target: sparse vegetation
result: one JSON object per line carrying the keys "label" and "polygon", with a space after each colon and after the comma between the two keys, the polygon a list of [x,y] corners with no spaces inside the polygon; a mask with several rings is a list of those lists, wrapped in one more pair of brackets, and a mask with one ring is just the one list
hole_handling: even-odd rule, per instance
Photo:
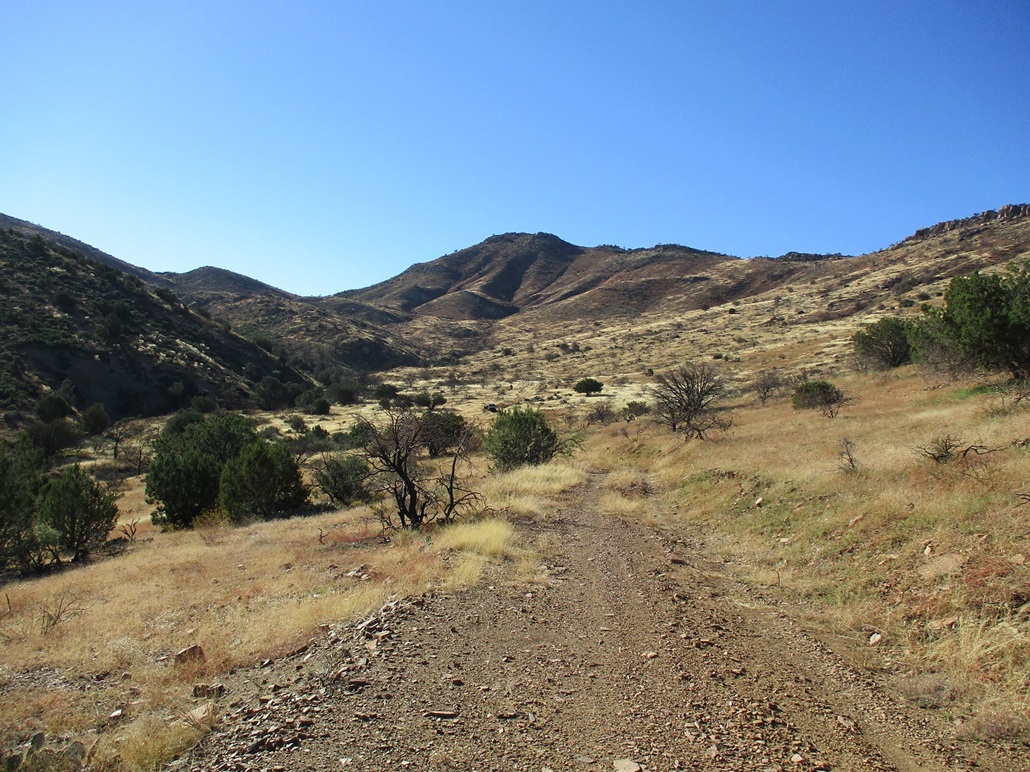
{"label": "sparse vegetation", "polygon": [[[803,608],[803,623],[859,644],[860,666],[905,673],[899,692],[949,715],[968,737],[1030,737],[1026,697],[1028,621],[1024,612],[1029,550],[1026,525],[1030,416],[1024,390],[1002,391],[997,376],[975,384],[934,381],[910,368],[885,379],[845,370],[851,353],[868,369],[893,368],[906,321],[886,318],[857,332],[852,310],[905,305],[893,295],[921,288],[922,277],[889,286],[881,298],[882,275],[828,291],[829,274],[791,266],[802,275],[774,301],[743,302],[737,315],[689,310],[670,324],[657,314],[616,324],[601,316],[579,327],[535,329],[532,344],[496,333],[483,355],[455,332],[439,366],[398,369],[375,393],[389,412],[361,403],[366,379],[316,354],[305,357],[323,385],[287,385],[287,373],[250,368],[247,387],[284,412],[260,416],[263,432],[210,425],[247,420],[215,412],[223,400],[179,375],[160,384],[169,402],[193,407],[171,417],[157,442],[146,484],[165,533],[129,514],[121,522],[124,554],[111,561],[84,560],[107,536],[94,535],[83,551],[57,537],[60,516],[37,519],[41,490],[96,463],[131,501],[150,452],[149,429],[98,428],[102,398],[118,418],[124,404],[48,382],[46,404],[20,380],[22,351],[0,342],[0,396],[22,414],[10,420],[36,440],[0,451],[0,558],[10,567],[37,568],[60,559],[90,563],[82,568],[8,586],[7,610],[0,608],[0,638],[12,673],[52,667],[82,674],[128,673],[139,696],[131,716],[99,730],[117,738],[121,764],[155,768],[196,740],[198,730],[166,720],[189,703],[189,690],[154,662],[195,636],[209,654],[205,675],[279,655],[307,641],[316,625],[352,618],[395,594],[422,590],[429,578],[446,589],[475,582],[490,559],[518,558],[513,524],[562,512],[588,478],[602,490],[595,504],[608,515],[656,526],[677,539],[685,523],[730,570]],[[924,313],[911,337],[915,352],[943,354],[942,362],[1016,375],[1007,355],[973,356],[971,352],[1018,336],[1025,273],[954,281],[941,311]],[[50,288],[52,316],[34,332],[59,359],[73,344],[78,316],[87,312],[113,345],[130,346],[148,325],[135,300],[57,302]],[[72,733],[96,729],[94,695],[122,699],[102,678],[87,698],[73,691],[5,705],[0,725],[5,740],[46,719]],[[664,405],[654,396],[669,366],[689,356],[717,380],[700,414]],[[305,499],[300,467],[337,510],[308,519],[236,525],[283,514]],[[658,423],[701,439],[729,425],[728,404],[741,419],[718,443],[682,443],[648,421],[610,425],[619,404],[626,419],[653,413]],[[607,373],[604,400],[569,398],[568,387],[583,371]],[[588,406],[585,452],[573,461],[552,459],[571,448],[552,427],[581,427]],[[502,418],[523,414],[536,429],[527,438],[502,442]],[[846,390],[863,397],[846,412],[847,436],[808,408],[837,416]],[[489,403],[500,409],[480,448],[473,425]],[[511,519],[469,518],[457,527],[426,528],[488,507]],[[423,530],[378,540],[377,516],[393,527]],[[291,434],[289,409],[327,416],[314,428],[301,415]],[[752,396],[736,398],[727,386],[731,376],[751,385]],[[935,279],[917,299],[939,297],[945,279]],[[494,463],[490,475],[470,464],[480,452]],[[92,450],[76,446],[79,426],[94,437]],[[315,413],[320,400],[353,407]],[[297,344],[276,341],[276,349],[296,357]],[[876,650],[866,644],[871,629],[884,634]],[[983,308],[1002,308],[1004,319],[986,319]],[[790,381],[782,375],[803,364],[808,372]],[[548,412],[509,406],[546,403]],[[274,504],[282,488],[293,505]],[[447,410],[435,399],[447,387]]]}
{"label": "sparse vegetation", "polygon": [[660,422],[668,426],[673,431],[684,431],[688,436],[703,440],[714,430],[727,430],[733,423],[729,413],[718,408],[718,402],[728,395],[728,382],[719,370],[704,362],[686,364],[673,370],[655,375],[655,382],[650,391],[654,405],[654,413]]}

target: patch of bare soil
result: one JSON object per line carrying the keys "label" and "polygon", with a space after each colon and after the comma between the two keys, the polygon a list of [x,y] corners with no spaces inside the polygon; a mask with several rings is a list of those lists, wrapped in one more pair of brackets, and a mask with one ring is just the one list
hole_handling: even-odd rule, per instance
{"label": "patch of bare soil", "polygon": [[591,484],[569,497],[554,519],[524,526],[560,545],[549,558],[550,587],[528,587],[515,581],[503,566],[483,585],[467,591],[391,603],[360,624],[329,630],[303,652],[234,677],[227,685],[225,719],[182,764],[194,770],[643,770],[1017,770],[1030,769],[1022,750],[956,742],[938,714],[906,705],[886,690],[874,675],[853,669],[793,623],[789,617],[707,562],[698,546],[666,540],[645,527],[603,515],[594,508],[596,488]]}

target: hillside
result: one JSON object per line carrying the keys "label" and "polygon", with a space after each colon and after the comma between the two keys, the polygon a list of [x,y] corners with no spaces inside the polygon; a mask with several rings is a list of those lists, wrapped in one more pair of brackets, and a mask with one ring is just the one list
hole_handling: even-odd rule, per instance
{"label": "hillside", "polygon": [[272,374],[286,382],[305,383],[305,378],[253,344],[183,305],[169,289],[151,290],[143,281],[71,248],[8,230],[0,232],[0,289],[5,299],[0,315],[3,342],[0,346],[0,400],[8,417],[15,411],[28,410],[44,391],[70,388],[75,408],[101,402],[112,417],[166,413],[188,404],[193,396],[206,394],[233,408],[248,404],[253,383]]}
{"label": "hillside", "polygon": [[817,369],[841,360],[843,343],[855,329],[887,312],[916,312],[919,305],[940,295],[950,277],[1030,257],[1030,205],[1016,205],[916,230],[911,236],[882,250],[857,257],[789,253],[781,257],[744,259],[676,245],[636,249],[576,246],[550,234],[503,234],[427,263],[416,264],[394,278],[368,288],[321,297],[300,297],[225,269],[206,267],[183,273],[151,273],[60,234],[11,218],[3,218],[16,232],[38,238],[55,250],[71,250],[136,277],[152,288],[173,289],[184,302],[307,371],[382,371],[404,366],[454,365],[490,348],[512,349],[517,355],[502,364],[543,376],[555,367],[533,354],[534,345],[578,344],[580,365],[599,373],[626,372],[621,349],[632,345],[640,362],[663,367],[689,351],[717,351],[766,362],[775,355]]}

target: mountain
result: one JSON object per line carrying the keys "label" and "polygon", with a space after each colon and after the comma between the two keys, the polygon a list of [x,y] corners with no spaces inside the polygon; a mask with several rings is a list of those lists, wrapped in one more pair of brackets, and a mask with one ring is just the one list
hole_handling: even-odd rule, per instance
{"label": "mountain", "polygon": [[[1030,258],[1030,205],[1009,205],[969,217],[929,226],[882,250],[856,257],[791,252],[776,258],[742,258],[671,244],[639,249],[576,246],[550,234],[507,233],[409,269],[374,286],[321,297],[300,297],[225,269],[204,267],[185,273],[155,273],[133,266],[71,238],[19,220],[0,216],[0,225],[7,224],[5,248],[21,254],[37,253],[36,263],[8,270],[4,283],[25,299],[7,308],[4,323],[14,330],[4,351],[4,382],[53,386],[62,370],[31,336],[76,328],[83,337],[63,344],[66,353],[79,346],[102,357],[141,346],[103,339],[101,329],[111,310],[98,304],[107,294],[131,305],[134,323],[163,336],[145,369],[205,361],[208,353],[188,336],[199,334],[224,336],[205,344],[238,397],[250,388],[238,365],[255,354],[253,346],[225,331],[226,326],[277,354],[279,361],[262,353],[261,373],[283,370],[285,360],[310,372],[385,370],[399,366],[453,364],[484,349],[528,341],[558,341],[571,334],[615,341],[642,324],[695,325],[698,330],[713,329],[711,319],[734,319],[733,324],[718,323],[727,341],[760,339],[752,331],[806,328],[825,336],[831,323],[836,337],[886,313],[918,305],[941,295],[950,277]],[[171,378],[161,369],[160,385],[143,390],[148,411],[159,405],[158,393],[181,382],[199,390],[216,389],[215,371],[201,377],[199,369]],[[121,404],[122,413],[137,409],[127,395],[140,389],[115,383],[129,375],[115,368],[108,374],[98,374],[98,393]],[[76,281],[97,297],[68,309],[54,305],[64,275],[80,277],[66,285],[77,304]],[[64,260],[60,271],[43,263]],[[179,354],[158,354],[166,346]],[[18,352],[22,365],[9,358]]]}
{"label": "mountain", "polygon": [[128,263],[74,238],[29,222],[0,213],[0,230],[5,230],[31,237],[38,237],[49,244],[73,250],[100,263],[137,277],[151,286],[160,287],[169,287],[173,284],[167,279],[146,269]]}
{"label": "mountain", "polygon": [[101,402],[113,418],[164,413],[189,405],[193,396],[209,395],[228,407],[243,407],[251,402],[256,382],[269,376],[305,389],[309,379],[257,346],[182,304],[169,288],[149,286],[134,273],[120,270],[120,262],[99,261],[92,249],[88,255],[76,248],[76,241],[45,240],[41,234],[0,229],[0,291],[5,299],[0,309],[0,402],[6,415],[30,409],[44,391],[61,391],[76,409]]}
{"label": "mountain", "polygon": [[500,319],[525,310],[559,303],[600,288],[663,279],[690,284],[698,274],[713,266],[736,258],[674,245],[660,245],[653,248],[628,250],[610,246],[588,248],[570,244],[551,234],[511,233],[492,237],[479,244],[425,264],[416,264],[396,277],[365,289],[341,293],[337,297],[403,313],[453,320],[484,320]]}

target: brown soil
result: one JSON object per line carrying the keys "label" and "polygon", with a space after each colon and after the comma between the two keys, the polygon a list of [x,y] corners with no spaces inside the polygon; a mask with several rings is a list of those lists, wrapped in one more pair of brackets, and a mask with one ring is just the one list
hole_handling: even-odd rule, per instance
{"label": "brown soil", "polygon": [[558,544],[548,559],[549,587],[525,586],[502,565],[476,589],[391,603],[360,624],[328,629],[301,652],[229,679],[224,719],[184,763],[191,769],[236,770],[644,770],[879,770],[1030,769],[1026,750],[955,741],[952,729],[940,714],[908,705],[885,688],[878,673],[856,670],[793,622],[789,615],[706,559],[701,543],[666,539],[646,527],[597,513],[595,482],[569,496],[552,520],[524,524],[525,536]]}

